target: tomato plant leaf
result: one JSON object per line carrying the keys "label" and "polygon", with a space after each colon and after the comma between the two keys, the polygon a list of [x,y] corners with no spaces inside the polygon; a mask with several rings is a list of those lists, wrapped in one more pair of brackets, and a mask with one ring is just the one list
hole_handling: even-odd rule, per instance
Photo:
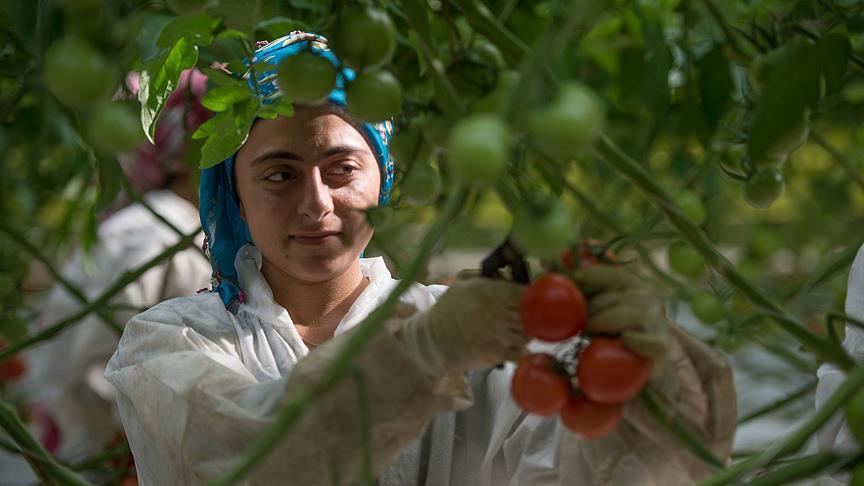
{"label": "tomato plant leaf", "polygon": [[207,138],[201,149],[201,158],[199,167],[204,170],[221,162],[236,152],[245,141],[258,108],[258,103],[256,99],[249,99],[248,101],[237,103],[229,109],[218,114],[199,128],[192,138],[202,138],[201,133],[205,134]]}
{"label": "tomato plant leaf", "polygon": [[154,139],[156,121],[167,99],[176,87],[182,70],[194,67],[198,58],[198,52],[197,47],[185,37],[181,37],[169,51],[166,55],[159,57],[147,64],[141,74],[138,98],[141,105],[141,118],[144,131],[151,143]]}
{"label": "tomato plant leaf", "polygon": [[157,45],[162,48],[167,48],[174,45],[181,37],[186,37],[193,43],[197,45],[208,45],[212,42],[214,37],[212,32],[219,25],[219,19],[217,19],[205,14],[205,15],[186,17],[179,17],[165,25],[157,40]]}
{"label": "tomato plant leaf", "polygon": [[[202,105],[214,112],[221,112],[226,110],[236,103],[249,99],[252,95],[251,91],[247,88],[235,82],[235,86],[222,86],[216,87],[208,91],[202,100]],[[240,82],[245,84],[245,80]]]}
{"label": "tomato plant leaf", "polygon": [[849,57],[851,53],[851,45],[850,41],[846,35],[839,33],[830,33],[820,38],[816,45],[818,53],[818,58],[821,64],[821,73],[825,82],[825,86],[826,94],[832,94],[838,92],[842,87],[847,68]]}
{"label": "tomato plant leaf", "polygon": [[277,16],[260,21],[254,28],[258,38],[272,40],[280,37],[291,31],[298,30],[307,31],[311,30],[309,25],[302,21],[282,16]]}
{"label": "tomato plant leaf", "polygon": [[174,17],[166,15],[145,15],[141,28],[138,35],[137,43],[140,60],[145,63],[154,59],[161,54],[164,49],[159,46],[158,41],[165,26],[171,22]]}

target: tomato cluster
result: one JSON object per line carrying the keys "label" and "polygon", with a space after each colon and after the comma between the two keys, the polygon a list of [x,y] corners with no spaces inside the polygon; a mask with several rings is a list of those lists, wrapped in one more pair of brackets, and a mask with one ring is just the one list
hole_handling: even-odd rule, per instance
{"label": "tomato cluster", "polygon": [[[621,419],[623,403],[633,399],[646,384],[650,373],[650,362],[625,348],[619,339],[606,336],[591,336],[589,344],[579,351],[575,370],[552,355],[541,353],[530,354],[519,362],[511,383],[511,393],[514,400],[525,412],[545,416],[559,414],[564,425],[574,432],[588,439],[600,438],[613,430]],[[546,341],[563,341],[579,335],[586,326],[588,319],[586,300],[580,289],[565,274],[550,272],[535,280],[525,291],[519,308],[524,331],[534,338]],[[617,262],[617,257],[611,252],[590,240],[577,247],[581,265],[596,265],[602,262],[611,263]],[[574,265],[572,253],[568,251],[561,257],[565,268],[572,269]],[[580,349],[585,341],[575,343]]]}

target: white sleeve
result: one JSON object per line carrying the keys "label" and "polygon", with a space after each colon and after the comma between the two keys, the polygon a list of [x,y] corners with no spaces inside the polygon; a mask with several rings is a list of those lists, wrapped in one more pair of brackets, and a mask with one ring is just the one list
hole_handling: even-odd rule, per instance
{"label": "white sleeve", "polygon": [[[336,336],[299,361],[285,378],[261,382],[245,367],[232,340],[226,337],[210,339],[187,325],[188,317],[182,317],[167,305],[160,305],[130,320],[119,347],[108,366],[105,377],[116,387],[119,408],[142,485],[197,484],[223,476],[272,423],[281,403],[299,393],[304,386],[319,382],[355,331]],[[365,380],[369,405],[372,457],[375,474],[380,474],[407,447],[419,437],[435,414],[468,405],[470,398],[462,376],[429,380],[417,369],[388,330],[373,337],[356,361],[356,370]],[[354,484],[360,480],[363,446],[357,381],[349,377],[309,406],[275,449],[247,478],[244,484],[278,484],[290,477],[293,484]],[[223,322],[232,333],[231,323]]]}
{"label": "white sleeve", "polygon": [[[842,410],[831,418],[818,432],[817,439],[820,450],[840,453],[855,452],[859,447],[843,418]],[[864,321],[864,245],[859,250],[851,268],[848,280],[845,313],[850,317],[860,321]],[[818,383],[815,396],[816,408],[820,409],[843,382],[846,377],[845,373],[832,364],[827,363],[820,366],[818,373]],[[856,359],[861,360],[864,356],[864,330],[852,325],[847,324],[845,328],[844,348]]]}

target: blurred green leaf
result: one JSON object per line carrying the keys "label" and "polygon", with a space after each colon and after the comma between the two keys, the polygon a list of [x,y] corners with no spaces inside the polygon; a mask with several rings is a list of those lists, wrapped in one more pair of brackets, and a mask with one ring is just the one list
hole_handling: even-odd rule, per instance
{"label": "blurred green leaf", "polygon": [[205,169],[213,166],[221,162],[236,152],[245,141],[258,108],[258,103],[255,98],[233,105],[230,109],[218,114],[200,127],[192,137],[198,139],[207,136],[206,140],[201,150],[200,168]]}
{"label": "blurred green leaf", "polygon": [[849,38],[845,34],[836,33],[830,33],[820,38],[816,45],[817,54],[821,65],[821,72],[825,82],[826,94],[832,94],[837,92],[842,89],[848,63],[852,48]]}
{"label": "blurred green leaf", "polygon": [[178,17],[165,25],[158,38],[157,45],[162,48],[168,48],[174,45],[181,37],[185,37],[192,43],[198,45],[209,45],[213,40],[213,30],[219,25],[219,20],[206,14],[204,15],[189,17]]}
{"label": "blurred green leaf", "polygon": [[697,61],[696,65],[699,75],[698,83],[703,115],[712,134],[717,127],[721,119],[730,105],[732,92],[734,88],[728,61],[724,55],[722,46],[718,45]]}

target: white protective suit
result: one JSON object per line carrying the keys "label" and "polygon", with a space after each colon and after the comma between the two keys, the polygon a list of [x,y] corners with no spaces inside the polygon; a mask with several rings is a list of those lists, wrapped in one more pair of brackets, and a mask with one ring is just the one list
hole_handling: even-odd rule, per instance
{"label": "white protective suit", "polygon": [[[333,339],[309,352],[284,308],[277,304],[260,270],[261,253],[249,244],[238,252],[235,263],[246,299],[235,315],[227,312],[217,294],[209,293],[164,302],[131,319],[104,376],[116,387],[118,404],[142,485],[198,484],[226,473],[268,427],[284,398],[299,386],[317,381],[357,325],[386,298],[396,284],[381,258],[361,259],[362,272],[370,281],[337,328]],[[387,331],[374,336],[357,362],[357,369],[366,380],[373,464],[382,485],[477,486],[522,485],[688,485],[707,473],[703,465],[655,427],[628,423],[628,418],[646,413],[634,403],[628,408],[621,426],[606,438],[586,442],[563,428],[558,419],[524,415],[508,396],[513,365],[470,373],[435,377],[422,374],[393,333],[402,321],[396,316],[386,322]],[[308,409],[267,458],[242,483],[308,485],[355,484],[359,481],[362,449],[357,381],[348,377]],[[682,380],[680,401],[698,411],[696,420],[706,433],[704,443],[719,457],[727,458],[734,430],[734,393],[728,367],[711,362],[713,356],[675,331],[688,356],[673,367],[694,379]],[[400,299],[422,311],[433,305],[446,287],[415,284]]]}
{"label": "white protective suit", "polygon": [[[31,398],[58,424],[61,434],[57,456],[70,461],[76,461],[101,451],[122,429],[117,416],[113,388],[103,378],[104,368],[120,341],[117,333],[106,325],[97,314],[92,313],[83,320],[74,324],[59,335],[27,354],[29,372],[27,380],[37,395]],[[97,298],[127,271],[133,270],[157,256],[166,248],[179,242],[180,236],[140,204],[132,204],[112,215],[99,226],[99,241],[87,257],[78,249],[63,268],[61,274],[90,300]],[[176,254],[168,262],[151,269],[116,295],[111,304],[129,307],[113,312],[117,324],[124,325],[132,315],[167,298],[190,295],[209,284],[210,264],[196,248],[189,248]],[[187,235],[200,226],[197,208],[171,191],[149,191],[144,198],[148,205]],[[49,326],[80,310],[82,304],[57,283],[44,302],[38,326]]]}
{"label": "white protective suit", "polygon": [[[820,430],[817,436],[818,443],[820,450],[842,453],[850,453],[861,450],[864,444],[858,444],[844,420],[843,414],[842,410],[829,420]],[[853,263],[848,279],[845,313],[852,318],[864,322],[864,245],[859,250]],[[824,404],[842,383],[845,379],[845,373],[832,364],[827,363],[820,366],[818,373],[819,380],[816,392],[816,409],[821,408]],[[854,326],[847,324],[845,330],[844,347],[856,361],[864,361],[864,331]]]}

